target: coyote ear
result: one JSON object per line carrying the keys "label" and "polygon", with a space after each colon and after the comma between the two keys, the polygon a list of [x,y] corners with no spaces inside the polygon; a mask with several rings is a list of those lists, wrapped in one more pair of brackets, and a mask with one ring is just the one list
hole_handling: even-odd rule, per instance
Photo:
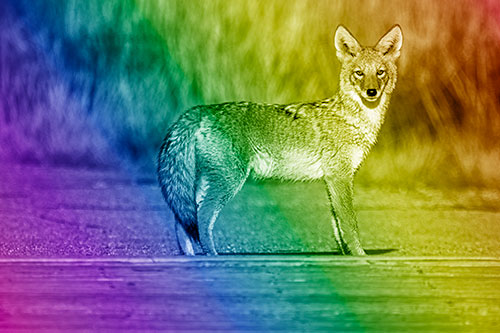
{"label": "coyote ear", "polygon": [[396,25],[390,29],[378,42],[375,47],[375,50],[379,51],[385,56],[389,56],[395,59],[399,57],[400,53],[400,50],[402,46],[403,38],[401,29],[399,25]]}
{"label": "coyote ear", "polygon": [[343,61],[347,59],[355,57],[361,49],[361,47],[359,43],[347,29],[341,25],[339,25],[336,30],[334,41],[335,41],[335,47],[337,51],[336,53],[339,60]]}

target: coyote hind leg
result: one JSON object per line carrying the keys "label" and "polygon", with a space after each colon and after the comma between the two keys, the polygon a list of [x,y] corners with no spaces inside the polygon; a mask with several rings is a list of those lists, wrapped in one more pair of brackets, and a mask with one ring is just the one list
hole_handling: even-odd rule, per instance
{"label": "coyote hind leg", "polygon": [[175,229],[178,247],[183,255],[193,256],[198,253],[202,253],[201,247],[198,241],[194,240],[185,230],[183,226],[179,223],[175,221]]}
{"label": "coyote hind leg", "polygon": [[220,173],[215,174],[213,173],[201,176],[200,183],[197,194],[198,212],[197,212],[200,243],[203,253],[209,255],[217,255],[213,235],[213,229],[217,218],[220,212],[228,202],[239,192],[248,176],[248,172],[241,169],[234,165],[229,170],[225,170],[224,176]]}

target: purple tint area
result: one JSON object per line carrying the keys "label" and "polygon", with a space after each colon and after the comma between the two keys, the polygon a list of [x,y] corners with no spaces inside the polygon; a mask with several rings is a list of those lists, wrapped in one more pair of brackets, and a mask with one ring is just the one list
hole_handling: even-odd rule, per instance
{"label": "purple tint area", "polygon": [[[123,2],[124,16],[120,22],[107,22],[104,17],[93,15],[89,9],[98,3],[90,4],[77,14],[82,21],[95,20],[94,30],[88,31],[65,15],[71,15],[70,4],[54,1],[35,3],[28,1],[5,1],[0,4],[0,159],[17,163],[48,163],[54,165],[80,167],[98,167],[116,165],[124,161],[131,161],[153,170],[154,159],[167,127],[183,109],[194,104],[196,99],[184,80],[182,72],[170,60],[165,46],[153,28],[137,12],[133,2]],[[132,24],[132,32],[126,33],[115,26],[123,21]],[[106,3],[120,8],[120,2],[107,1]],[[135,22],[129,22],[130,17],[135,17]]]}
{"label": "purple tint area", "polygon": [[155,178],[147,176],[133,176],[116,170],[102,171],[79,169],[33,167],[27,166],[17,166],[2,164],[0,168],[0,215],[2,232],[0,234],[0,257],[85,257],[108,256],[161,256],[177,254],[177,247],[173,230],[172,215],[164,203]]}
{"label": "purple tint area", "polygon": [[[81,93],[76,93],[69,82],[64,79],[63,71],[57,68],[49,53],[43,47],[49,40],[39,31],[32,31],[29,25],[19,17],[11,6],[3,2],[0,7],[0,156],[3,161],[27,162],[32,163],[49,162],[54,164],[95,166],[111,163],[117,159],[110,152],[109,141],[100,127],[96,126],[96,119],[86,113],[88,106],[88,97]],[[73,76],[79,76],[77,72]]]}
{"label": "purple tint area", "polygon": [[[153,142],[149,149],[142,149],[135,139],[141,138],[140,133],[124,117],[124,110],[130,110],[118,88],[122,72],[113,69],[110,62],[103,61],[113,56],[105,51],[106,42],[88,37],[86,42],[69,38],[60,11],[67,5],[60,3],[31,4],[25,1],[1,1],[0,7],[0,257],[160,256],[177,254],[176,242],[172,232],[172,216],[161,196],[155,177],[152,173],[157,146]],[[132,159],[147,170],[147,176],[136,175],[123,171]],[[145,104],[133,102],[135,109],[140,111]],[[144,94],[144,100],[158,100]],[[163,132],[165,127],[160,125],[157,132]],[[89,52],[102,46],[98,53]]]}

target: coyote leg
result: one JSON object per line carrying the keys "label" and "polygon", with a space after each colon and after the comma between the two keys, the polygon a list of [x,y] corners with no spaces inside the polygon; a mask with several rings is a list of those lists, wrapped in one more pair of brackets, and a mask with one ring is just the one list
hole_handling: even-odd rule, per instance
{"label": "coyote leg", "polygon": [[182,253],[189,256],[193,256],[197,253],[201,253],[201,248],[197,241],[193,240],[191,236],[188,235],[180,223],[176,222],[175,227],[177,242],[179,248]]}
{"label": "coyote leg", "polygon": [[[205,213],[205,209],[200,210],[199,217],[199,223],[200,243],[203,253],[209,255],[217,255],[217,253],[213,236],[213,229],[217,218],[224,205],[223,206],[223,202],[219,202],[215,207],[207,208]],[[206,214],[209,216],[204,216]]]}
{"label": "coyote leg", "polygon": [[198,227],[200,238],[200,243],[203,253],[209,255],[217,255],[213,235],[213,230],[217,217],[226,204],[231,199],[239,192],[248,176],[248,172],[242,170],[234,167],[233,164],[233,169],[226,173],[225,176],[211,174],[207,176],[202,176],[198,190],[197,195],[198,210],[197,214],[198,220]]}
{"label": "coyote leg", "polygon": [[335,239],[342,253],[343,254],[362,255],[366,254],[361,246],[358,229],[356,216],[352,202],[353,196],[352,183],[352,179],[339,179],[331,177],[327,177],[325,181],[331,205],[332,215],[332,222]]}

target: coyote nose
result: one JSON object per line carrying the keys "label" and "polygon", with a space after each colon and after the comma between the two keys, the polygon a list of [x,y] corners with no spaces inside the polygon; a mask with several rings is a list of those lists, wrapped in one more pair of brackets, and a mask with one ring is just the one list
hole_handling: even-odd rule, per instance
{"label": "coyote nose", "polygon": [[368,89],[367,91],[367,95],[371,97],[373,97],[377,95],[377,90],[375,89]]}

